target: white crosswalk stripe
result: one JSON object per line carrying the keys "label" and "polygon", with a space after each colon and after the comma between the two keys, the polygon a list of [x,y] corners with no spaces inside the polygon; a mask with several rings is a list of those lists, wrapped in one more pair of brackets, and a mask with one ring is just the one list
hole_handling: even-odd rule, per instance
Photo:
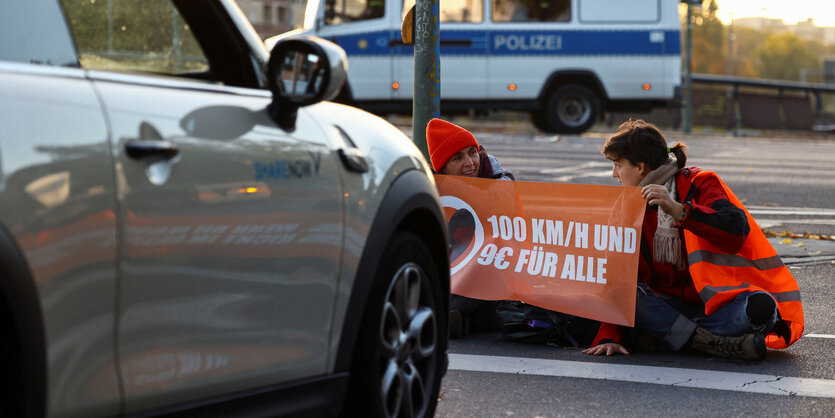
{"label": "white crosswalk stripe", "polygon": [[589,362],[463,354],[449,353],[449,370],[471,371],[546,376],[621,381],[694,388],[778,395],[786,395],[828,398],[835,398],[835,380],[757,374],[693,369]]}

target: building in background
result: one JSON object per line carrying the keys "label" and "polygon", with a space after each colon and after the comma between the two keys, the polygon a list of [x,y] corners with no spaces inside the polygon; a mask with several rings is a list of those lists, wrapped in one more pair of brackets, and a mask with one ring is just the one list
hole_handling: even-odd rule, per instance
{"label": "building in background", "polygon": [[264,39],[291,30],[302,22],[306,0],[237,0],[237,4],[248,18],[259,35]]}
{"label": "building in background", "polygon": [[746,17],[742,18],[738,18],[734,20],[734,24],[741,27],[746,27],[761,31],[772,31],[777,32],[786,30],[786,26],[782,19],[775,18],[753,17]]}
{"label": "building in background", "polygon": [[810,18],[804,21],[800,21],[792,25],[785,24],[783,20],[778,18],[748,17],[735,19],[734,24],[741,27],[746,27],[765,32],[777,33],[784,32],[790,32],[795,34],[800,38],[809,41],[816,41],[826,45],[830,45],[835,44],[835,27],[822,27],[815,25],[814,20]]}
{"label": "building in background", "polygon": [[799,37],[808,41],[816,41],[826,45],[835,44],[835,28],[831,27],[820,27],[816,26],[813,19],[810,18],[805,21],[799,21],[796,25],[790,26],[790,29]]}

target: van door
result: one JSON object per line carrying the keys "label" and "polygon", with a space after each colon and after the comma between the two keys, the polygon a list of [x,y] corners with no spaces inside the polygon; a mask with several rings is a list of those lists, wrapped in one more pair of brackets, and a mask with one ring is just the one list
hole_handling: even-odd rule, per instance
{"label": "van door", "polygon": [[[674,47],[672,56],[667,47],[670,43],[677,44],[679,39],[675,34],[678,27],[677,12],[677,5],[659,0],[635,0],[627,3],[614,0],[583,0],[578,10],[578,19],[588,44],[593,48],[585,53],[589,55],[597,54],[604,57],[599,58],[591,57],[600,62],[596,70],[611,100],[626,99],[648,99],[664,97],[667,85],[664,75],[668,70],[667,62],[671,56],[674,62],[679,47]],[[665,31],[665,27],[674,29],[670,32]],[[671,10],[673,19],[668,19]]]}
{"label": "van door", "polygon": [[[346,52],[349,64],[348,75],[348,84],[351,95],[355,100],[388,100],[390,96],[392,73],[390,44],[395,40],[400,40],[400,25],[397,21],[397,12],[390,10],[385,0],[324,0],[317,19],[323,23],[316,34],[341,46]],[[389,0],[388,4],[394,4]],[[391,30],[395,26],[397,30]]]}
{"label": "van door", "polygon": [[[443,99],[485,99],[487,90],[487,59],[488,35],[484,27],[484,0],[443,0],[440,4],[440,15],[441,29],[440,34],[441,70],[441,94]],[[393,99],[412,99],[414,72],[414,47],[399,45],[393,48],[392,54],[394,58],[394,78],[400,87],[393,92]],[[403,0],[400,21],[414,5],[416,0]]]}
{"label": "van door", "polygon": [[[490,23],[491,33],[488,69],[489,86],[488,91],[488,98],[494,100],[529,100],[537,98],[549,76],[559,69],[568,68],[583,68],[585,60],[576,57],[564,56],[563,38],[578,34],[576,23],[572,23],[574,13],[570,0],[558,0],[546,2],[535,0],[490,0]],[[579,44],[580,50],[585,47]]]}

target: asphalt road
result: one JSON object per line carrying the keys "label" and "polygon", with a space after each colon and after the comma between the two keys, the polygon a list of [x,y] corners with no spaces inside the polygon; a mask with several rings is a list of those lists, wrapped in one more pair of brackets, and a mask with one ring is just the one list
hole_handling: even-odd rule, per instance
{"label": "asphalt road", "polygon": [[[784,235],[770,239],[799,282],[804,305],[806,325],[804,337],[787,350],[770,350],[764,362],[743,362],[690,353],[654,352],[634,352],[630,356],[594,357],[581,354],[578,350],[508,342],[495,332],[476,333],[450,343],[450,368],[444,380],[436,417],[546,417],[590,415],[613,416],[835,416],[835,320],[831,300],[835,293],[835,241],[801,238],[807,234],[835,235],[835,161],[835,143],[831,137],[738,137],[715,135],[691,135],[683,140],[689,146],[688,165],[716,171],[746,204],[761,226]],[[618,184],[611,176],[611,163],[599,155],[606,133],[577,136],[548,136],[498,125],[460,123],[473,130],[480,143],[520,180],[596,184]],[[667,136],[671,145],[683,137],[673,132]]]}

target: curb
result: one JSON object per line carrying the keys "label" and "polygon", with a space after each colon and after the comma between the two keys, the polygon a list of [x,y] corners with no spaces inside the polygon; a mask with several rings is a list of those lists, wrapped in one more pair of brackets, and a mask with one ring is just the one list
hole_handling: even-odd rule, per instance
{"label": "curb", "polygon": [[835,264],[835,241],[808,239],[803,238],[795,239],[789,239],[781,237],[772,237],[768,239],[786,265],[801,264]]}

